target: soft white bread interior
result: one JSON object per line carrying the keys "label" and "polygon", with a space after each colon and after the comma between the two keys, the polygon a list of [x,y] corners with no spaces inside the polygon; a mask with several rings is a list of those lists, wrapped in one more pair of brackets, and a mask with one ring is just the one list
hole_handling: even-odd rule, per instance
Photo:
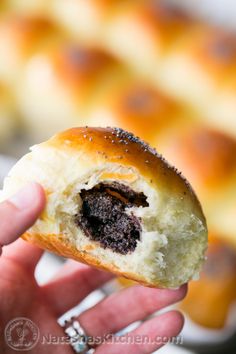
{"label": "soft white bread interior", "polygon": [[[57,253],[121,275],[149,286],[175,288],[197,276],[204,260],[207,243],[207,228],[200,204],[188,182],[153,149],[130,133],[117,128],[74,128],[54,136],[48,141],[33,147],[30,153],[24,156],[13,168],[4,182],[3,198],[10,196],[29,181],[36,181],[44,187],[47,197],[46,209],[34,226],[24,234],[23,238],[41,247]],[[125,207],[114,223],[106,214],[107,222],[103,225],[106,229],[106,240],[99,235],[99,229],[93,233],[103,214],[116,213],[121,204]],[[115,236],[119,231],[119,220],[126,220],[121,228],[124,236],[120,238]],[[93,205],[83,197],[94,192]],[[82,222],[86,218],[87,225]],[[105,205],[101,205],[105,198]],[[130,227],[133,231],[129,234]],[[98,210],[99,216],[95,215]],[[91,213],[90,207],[94,209]]]}

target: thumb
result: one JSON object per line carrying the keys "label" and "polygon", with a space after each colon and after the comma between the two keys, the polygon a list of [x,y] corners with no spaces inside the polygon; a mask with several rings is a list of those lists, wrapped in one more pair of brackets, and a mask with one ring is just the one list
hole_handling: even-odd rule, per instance
{"label": "thumb", "polygon": [[0,254],[2,246],[8,245],[14,241],[20,236],[31,226],[32,226],[42,211],[45,205],[46,200],[45,195],[43,189],[39,184],[35,183],[30,183],[21,190],[11,198],[5,201],[0,204]]}

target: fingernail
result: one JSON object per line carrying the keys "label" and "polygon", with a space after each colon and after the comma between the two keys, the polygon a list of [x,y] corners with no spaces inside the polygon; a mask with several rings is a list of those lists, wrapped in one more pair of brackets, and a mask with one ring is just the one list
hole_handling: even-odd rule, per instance
{"label": "fingernail", "polygon": [[19,192],[10,198],[9,201],[17,208],[21,210],[22,209],[26,209],[31,208],[37,199],[37,185],[34,183],[30,183],[19,191]]}

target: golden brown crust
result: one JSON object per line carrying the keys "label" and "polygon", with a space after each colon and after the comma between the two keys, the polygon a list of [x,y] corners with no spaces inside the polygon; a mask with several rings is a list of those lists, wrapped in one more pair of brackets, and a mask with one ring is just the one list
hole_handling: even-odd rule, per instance
{"label": "golden brown crust", "polygon": [[236,141],[226,134],[203,127],[196,127],[194,128],[186,129],[178,135],[171,138],[168,142],[167,146],[164,150],[167,154],[167,156],[171,156],[172,162],[178,166],[193,184],[197,190],[197,191],[202,188],[209,190],[214,190],[225,185],[226,181],[230,179],[235,174],[236,170],[235,166],[236,162]]}
{"label": "golden brown crust", "polygon": [[146,2],[144,1],[139,3],[137,7],[132,7],[129,9],[124,8],[124,12],[118,13],[118,18],[125,16],[130,22],[134,24],[138,31],[148,34],[148,40],[152,40],[153,45],[157,47],[159,54],[163,54],[163,51],[167,49],[175,42],[178,37],[185,33],[186,29],[190,27],[192,22],[191,22],[188,16],[178,9],[165,3],[158,1],[150,1]]}
{"label": "golden brown crust", "polygon": [[163,46],[165,48],[176,40],[176,38],[184,33],[186,29],[190,27],[192,22],[191,22],[190,18],[179,9],[173,6],[163,2],[153,0],[145,3],[140,9],[140,16],[143,20],[147,28],[149,27],[154,36],[154,37],[158,38],[160,42]]}
{"label": "golden brown crust", "polygon": [[186,180],[175,168],[170,166],[165,159],[147,144],[132,134],[118,128],[97,128],[86,127],[82,128],[73,128],[56,135],[43,144],[62,150],[71,151],[71,153],[80,151],[80,159],[88,159],[92,160],[94,164],[110,162],[113,163],[118,163],[121,165],[136,168],[143,177],[147,179],[147,182],[157,188],[161,185],[163,189],[169,190],[170,186],[176,194],[182,197],[193,196],[194,194],[189,184]]}
{"label": "golden brown crust", "polygon": [[42,17],[38,17],[20,16],[15,15],[10,17],[7,17],[1,20],[0,25],[0,35],[2,39],[10,45],[17,48],[19,53],[23,56],[25,56],[32,52],[36,49],[38,45],[44,41],[49,41],[49,36],[53,35],[54,41],[58,30],[55,25],[51,23],[48,19]]}
{"label": "golden brown crust", "polygon": [[43,15],[48,15],[49,9],[51,9],[51,5],[52,1],[44,0],[33,0],[35,1],[27,0],[1,0],[0,9],[6,13],[8,14],[10,13],[36,15],[42,14]]}
{"label": "golden brown crust", "polygon": [[[195,215],[204,225],[204,218],[198,201],[190,186],[182,176],[172,167],[153,149],[148,145],[132,134],[118,128],[97,128],[85,127],[83,128],[74,128],[60,133],[35,148],[42,151],[42,155],[47,154],[48,148],[52,153],[52,158],[55,151],[60,153],[70,159],[78,159],[82,169],[83,165],[92,167],[96,172],[96,167],[104,166],[117,163],[120,167],[128,167],[126,174],[129,181],[135,176],[141,176],[144,181],[154,189],[158,190],[163,196],[163,198],[172,198],[177,201],[180,208],[188,206],[188,213]],[[91,249],[97,246],[92,244],[77,247],[68,236],[61,231],[53,233],[46,228],[41,230],[39,225],[39,229],[33,228],[24,234],[23,238],[43,248],[65,257],[71,258],[131,279],[148,286],[157,287],[165,287],[166,283],[160,283],[156,278],[148,277],[137,272],[130,271],[126,272],[110,262],[105,262],[104,258],[92,254]],[[115,169],[107,168],[107,172],[111,178],[117,181],[119,176]],[[48,218],[48,214],[42,216],[42,221]],[[54,217],[50,223],[57,222]],[[45,188],[48,195],[51,191]],[[107,178],[104,174],[101,178]],[[53,158],[50,163],[53,164]]]}
{"label": "golden brown crust", "polygon": [[63,235],[49,234],[51,235],[34,234],[26,232],[22,237],[25,240],[43,249],[54,253],[60,256],[67,257],[86,264],[93,266],[102,270],[111,272],[119,276],[126,277],[133,280],[138,282],[143,285],[150,287],[157,287],[157,283],[148,283],[145,278],[143,278],[135,273],[125,273],[121,271],[113,265],[106,265],[98,261],[97,257],[93,256],[85,251],[80,251],[74,247],[71,243],[65,242],[65,238]]}
{"label": "golden brown crust", "polygon": [[115,124],[139,136],[143,139],[151,143],[157,140],[156,138],[163,129],[167,128],[180,117],[180,106],[169,98],[156,89],[152,88],[152,86],[139,82],[135,82],[131,84],[126,83],[120,88],[108,93],[104,100],[103,106],[110,111],[115,120]]}
{"label": "golden brown crust", "polygon": [[180,305],[181,309],[185,311],[195,322],[205,327],[220,329],[225,326],[230,306],[235,301],[236,295],[236,254],[229,245],[219,240],[219,238],[211,236],[207,256],[208,257],[199,281],[191,282],[189,285],[189,289],[187,297]]}
{"label": "golden brown crust", "polygon": [[236,40],[235,36],[216,28],[212,28],[201,23],[201,24],[193,26],[193,28],[178,44],[175,48],[173,55],[180,55],[192,63],[204,74],[217,84],[224,82],[226,77],[230,78],[231,72],[235,72],[236,58]]}
{"label": "golden brown crust", "polygon": [[50,51],[44,54],[52,67],[55,76],[63,85],[65,87],[69,88],[72,94],[85,96],[89,89],[94,86],[97,90],[97,80],[101,79],[102,80],[106,74],[112,68],[118,68],[118,62],[109,54],[99,49],[76,45],[66,45],[68,46],[63,46],[54,51]]}

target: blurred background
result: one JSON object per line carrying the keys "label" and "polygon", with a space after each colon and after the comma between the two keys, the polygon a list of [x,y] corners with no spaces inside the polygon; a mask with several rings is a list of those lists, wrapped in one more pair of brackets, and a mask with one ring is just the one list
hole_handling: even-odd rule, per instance
{"label": "blurred background", "polygon": [[[131,131],[154,146],[188,178],[198,195],[207,218],[210,236],[208,255],[200,280],[191,282],[187,298],[178,306],[186,315],[186,324],[183,331],[183,344],[174,346],[169,344],[158,352],[163,353],[236,353],[236,99],[236,3],[232,0],[118,0],[1,0],[0,5],[0,182],[19,157],[26,152],[30,146],[43,140],[60,130],[74,126],[88,125],[99,126],[118,126]],[[60,267],[63,260],[46,253],[37,269],[36,276],[40,283],[47,281]],[[73,311],[78,312],[97,301],[107,294],[124,286],[130,286],[130,282],[119,279],[95,293]]]}

